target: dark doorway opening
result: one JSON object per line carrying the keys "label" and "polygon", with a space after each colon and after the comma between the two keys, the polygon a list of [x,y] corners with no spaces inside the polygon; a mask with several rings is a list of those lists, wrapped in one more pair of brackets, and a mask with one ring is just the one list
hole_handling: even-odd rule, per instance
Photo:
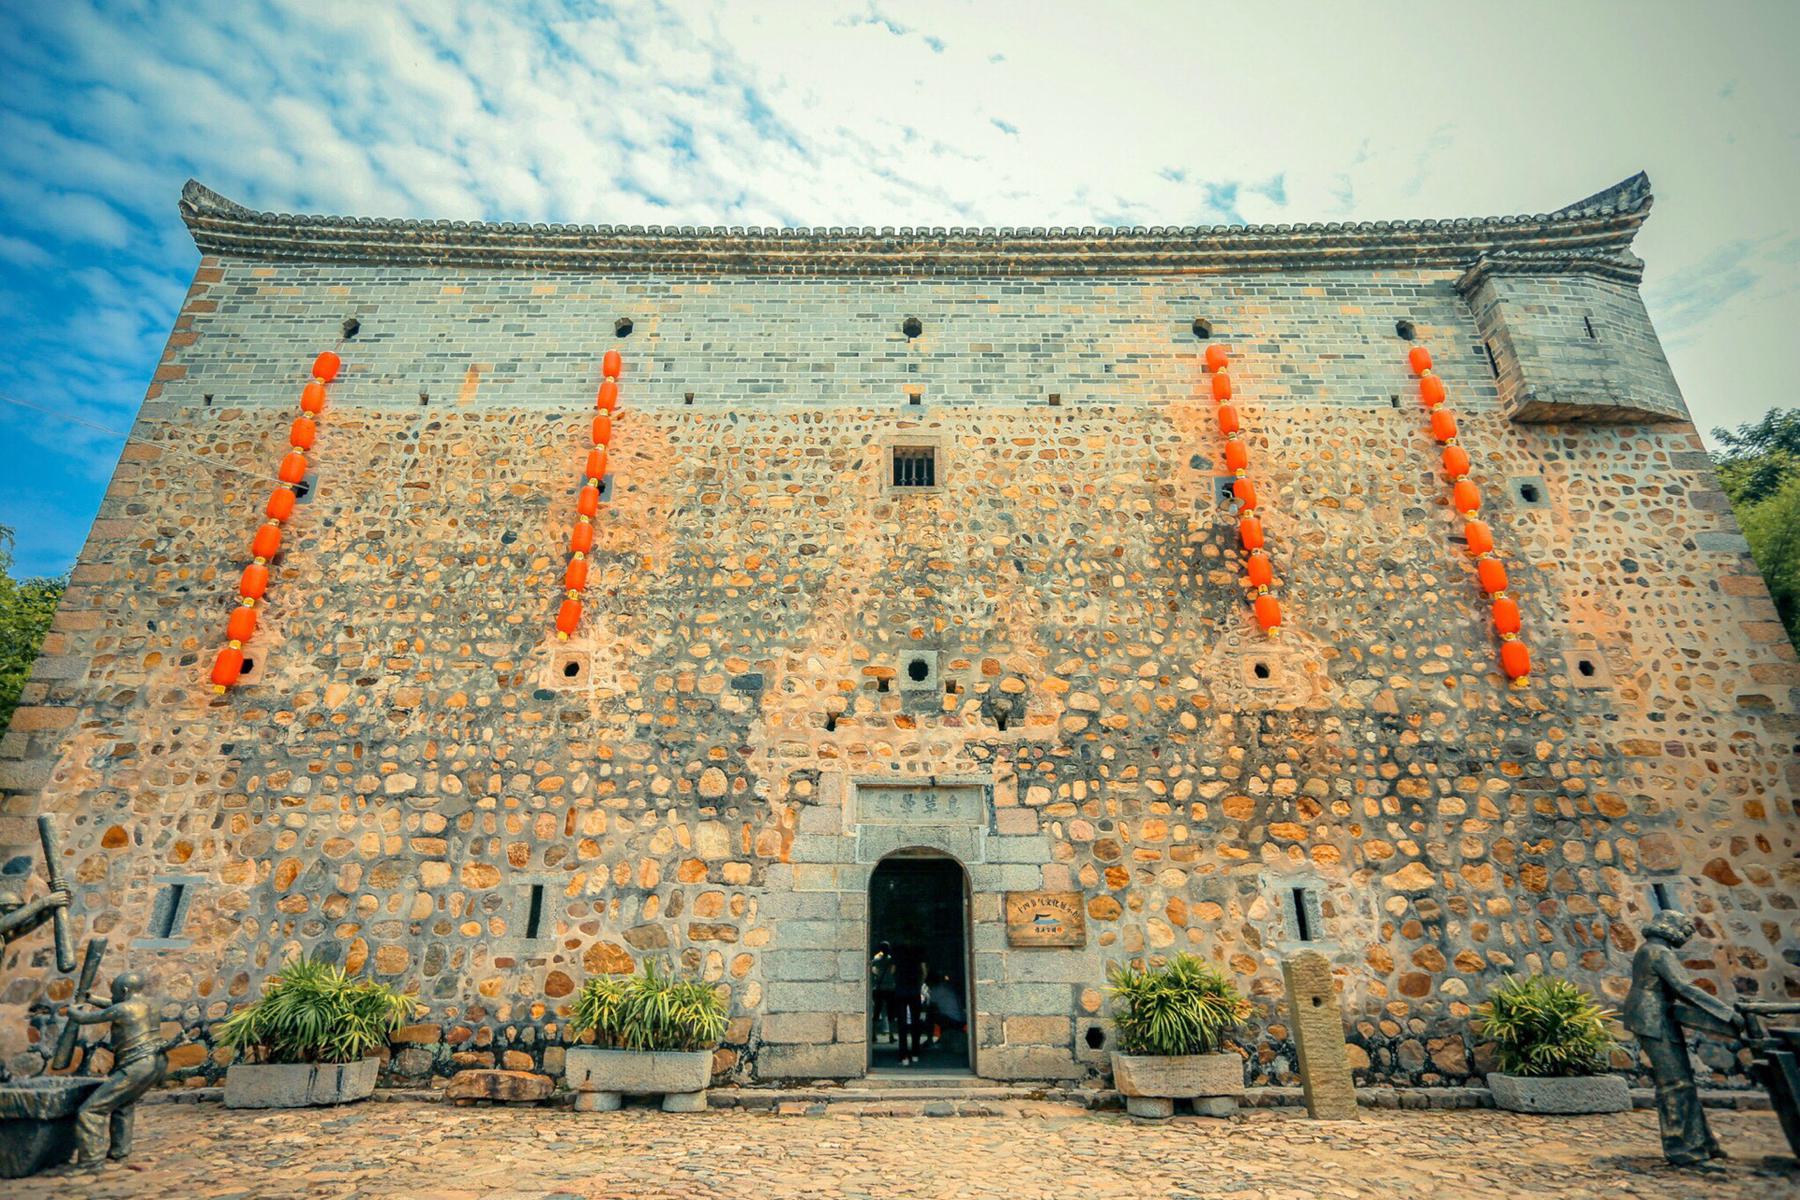
{"label": "dark doorway opening", "polygon": [[869,904],[869,1066],[872,1071],[945,1074],[972,1071],[973,1013],[968,950],[968,892],[965,871],[954,859],[928,852],[903,852],[879,862],[871,876]]}

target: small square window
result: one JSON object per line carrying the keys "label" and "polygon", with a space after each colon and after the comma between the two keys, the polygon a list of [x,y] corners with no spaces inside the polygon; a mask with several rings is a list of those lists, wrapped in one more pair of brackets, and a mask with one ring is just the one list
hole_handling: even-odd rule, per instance
{"label": "small square window", "polygon": [[931,488],[937,486],[935,447],[894,447],[892,454],[892,485],[897,488]]}
{"label": "small square window", "polygon": [[1521,507],[1534,508],[1548,508],[1547,489],[1541,477],[1532,477],[1514,477],[1508,481],[1508,488],[1513,498]]}

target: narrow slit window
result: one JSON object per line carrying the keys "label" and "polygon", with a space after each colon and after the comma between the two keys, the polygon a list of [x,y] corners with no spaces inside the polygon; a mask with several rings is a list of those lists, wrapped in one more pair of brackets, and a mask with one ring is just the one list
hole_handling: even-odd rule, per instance
{"label": "narrow slit window", "polygon": [[524,936],[529,939],[536,939],[542,937],[544,897],[544,884],[535,883],[530,886],[528,911]]}
{"label": "narrow slit window", "polygon": [[1291,902],[1293,911],[1295,936],[1299,942],[1310,942],[1316,939],[1309,911],[1309,900],[1308,889],[1302,886],[1296,886],[1291,889]]}
{"label": "narrow slit window", "polygon": [[1498,379],[1501,374],[1496,355],[1490,342],[1484,341],[1483,346],[1493,377]]}
{"label": "narrow slit window", "polygon": [[179,935],[180,920],[184,913],[188,886],[183,883],[167,883],[153,913],[151,936],[158,939],[170,939]]}
{"label": "narrow slit window", "polygon": [[936,486],[935,449],[931,447],[896,447],[893,452],[893,486],[900,488],[928,488]]}
{"label": "narrow slit window", "polygon": [[1591,340],[1597,340],[1597,332],[1590,316],[1584,315],[1583,319],[1586,335]]}

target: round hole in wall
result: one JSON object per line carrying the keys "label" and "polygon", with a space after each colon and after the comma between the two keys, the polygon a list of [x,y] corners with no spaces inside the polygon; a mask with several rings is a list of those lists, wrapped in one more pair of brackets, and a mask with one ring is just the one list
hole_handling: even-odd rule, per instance
{"label": "round hole in wall", "polygon": [[1270,678],[1271,670],[1268,664],[1264,662],[1256,662],[1253,667],[1253,673],[1257,679],[1264,680]]}
{"label": "round hole in wall", "polygon": [[1416,326],[1412,321],[1402,318],[1397,321],[1395,327],[1396,333],[1400,338],[1410,341],[1416,337]]}
{"label": "round hole in wall", "polygon": [[1321,1007],[1323,1004],[1323,998],[1315,995],[1311,999],[1312,1005],[1315,1007]]}
{"label": "round hole in wall", "polygon": [[1212,336],[1213,328],[1212,324],[1209,320],[1202,318],[1195,318],[1192,323],[1192,332],[1197,339],[1208,339]]}
{"label": "round hole in wall", "polygon": [[1084,1039],[1089,1049],[1100,1050],[1105,1044],[1106,1036],[1104,1029],[1097,1025],[1088,1027]]}
{"label": "round hole in wall", "polygon": [[633,321],[627,317],[621,317],[615,321],[615,337],[624,338],[630,336],[634,327]]}
{"label": "round hole in wall", "polygon": [[244,657],[240,670],[240,674],[247,674],[253,671],[255,667],[255,659],[251,657]]}
{"label": "round hole in wall", "polygon": [[562,673],[565,678],[574,678],[578,676],[580,672],[580,665],[576,660],[571,660],[563,664]]}
{"label": "round hole in wall", "polygon": [[903,335],[910,339],[919,337],[922,332],[922,322],[918,317],[908,316],[902,323]]}
{"label": "round hole in wall", "polygon": [[1585,677],[1593,677],[1596,673],[1596,668],[1594,663],[1590,660],[1584,658],[1577,661],[1577,669],[1580,674]]}
{"label": "round hole in wall", "polygon": [[915,682],[922,682],[929,678],[930,672],[930,666],[925,658],[914,658],[907,664],[907,672],[910,679]]}

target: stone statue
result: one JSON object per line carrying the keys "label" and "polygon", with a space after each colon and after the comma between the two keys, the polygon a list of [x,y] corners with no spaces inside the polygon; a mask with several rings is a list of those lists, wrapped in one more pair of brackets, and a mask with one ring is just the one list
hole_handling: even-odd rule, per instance
{"label": "stone statue", "polygon": [[111,1027],[110,1045],[114,1059],[110,1076],[81,1105],[75,1118],[78,1164],[97,1165],[105,1158],[124,1159],[131,1151],[134,1107],[137,1100],[166,1076],[167,1060],[151,1005],[141,997],[145,979],[133,971],[114,978],[111,1005],[95,1008],[78,1000],[70,1005],[67,1019],[78,1025],[109,1023]]}
{"label": "stone statue", "polygon": [[1683,1027],[1734,1037],[1744,1029],[1744,1018],[1730,1005],[1696,986],[1675,951],[1692,938],[1696,928],[1693,919],[1679,912],[1668,909],[1658,914],[1642,929],[1643,942],[1633,958],[1631,986],[1622,1010],[1622,1023],[1636,1035],[1652,1067],[1664,1154],[1671,1164],[1696,1167],[1725,1155],[1708,1127],[1688,1055]]}

